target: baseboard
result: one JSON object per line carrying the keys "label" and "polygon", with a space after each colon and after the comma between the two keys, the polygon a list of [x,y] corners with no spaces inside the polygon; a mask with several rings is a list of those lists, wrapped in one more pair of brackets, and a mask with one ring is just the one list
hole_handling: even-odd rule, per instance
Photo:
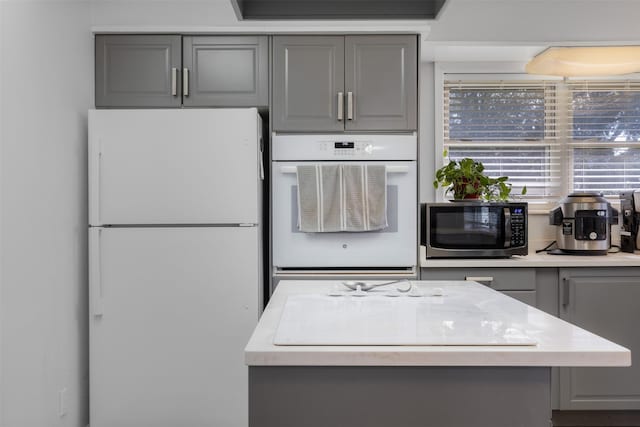
{"label": "baseboard", "polygon": [[621,411],[591,410],[589,411],[553,411],[552,419],[554,427],[640,427],[640,411]]}

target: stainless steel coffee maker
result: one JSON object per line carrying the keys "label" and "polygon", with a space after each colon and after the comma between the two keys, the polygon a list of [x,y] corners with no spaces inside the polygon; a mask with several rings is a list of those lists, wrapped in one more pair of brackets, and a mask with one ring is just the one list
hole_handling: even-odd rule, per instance
{"label": "stainless steel coffee maker", "polygon": [[631,253],[640,248],[640,243],[638,235],[638,231],[640,227],[640,190],[631,190],[620,193],[620,209],[622,217],[622,222],[620,230],[621,240],[621,251]]}

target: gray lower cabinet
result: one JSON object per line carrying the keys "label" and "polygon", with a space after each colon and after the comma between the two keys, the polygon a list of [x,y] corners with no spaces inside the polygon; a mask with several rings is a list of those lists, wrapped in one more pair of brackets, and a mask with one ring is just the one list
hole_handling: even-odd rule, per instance
{"label": "gray lower cabinet", "polygon": [[[421,280],[473,280],[486,285],[526,304],[533,306],[554,316],[558,316],[558,270],[553,268],[421,268]],[[559,383],[559,369],[554,367],[551,376],[551,395],[552,409],[560,408]]]}
{"label": "gray lower cabinet", "polygon": [[473,279],[511,296],[630,349],[632,354],[632,366],[623,368],[552,368],[552,405],[554,409],[569,410],[640,410],[640,334],[637,329],[640,324],[640,269],[632,267],[619,268],[509,268],[421,268],[421,280],[458,280]]}
{"label": "gray lower cabinet", "polygon": [[640,268],[567,268],[560,269],[560,315],[563,319],[630,349],[632,354],[632,368],[560,368],[560,408],[573,410],[592,409],[600,409],[625,410],[640,409],[640,333],[638,329],[640,322]]}
{"label": "gray lower cabinet", "polygon": [[[532,292],[536,291],[536,268],[423,268],[421,271],[421,280],[466,280],[479,282],[499,291]],[[515,293],[512,295],[525,295]],[[531,299],[528,295],[525,299]]]}
{"label": "gray lower cabinet", "polygon": [[190,107],[222,106],[233,107],[268,106],[268,40],[266,36],[183,36],[183,106]]}
{"label": "gray lower cabinet", "polygon": [[179,107],[182,101],[178,87],[180,83],[179,70],[181,66],[181,36],[177,35],[95,35],[95,107]]}
{"label": "gray lower cabinet", "polygon": [[268,107],[268,80],[269,49],[267,36],[191,36],[171,35],[95,35],[96,80],[95,104],[97,108],[165,108],[196,107]]}
{"label": "gray lower cabinet", "polygon": [[273,130],[283,132],[391,131],[409,131],[417,129],[417,37],[410,35],[357,35],[353,36],[276,36],[273,40]]}
{"label": "gray lower cabinet", "polygon": [[553,268],[472,268],[456,267],[458,268],[421,268],[420,280],[468,280],[482,283],[505,294],[553,315],[558,317],[558,270]]}

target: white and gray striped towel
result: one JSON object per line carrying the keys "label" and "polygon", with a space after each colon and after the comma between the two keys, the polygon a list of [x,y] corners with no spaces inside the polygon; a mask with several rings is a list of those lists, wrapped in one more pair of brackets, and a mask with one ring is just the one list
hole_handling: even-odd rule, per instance
{"label": "white and gray striped towel", "polygon": [[387,227],[387,186],[386,165],[317,164],[297,166],[298,202],[298,228],[304,232],[338,232],[342,231],[355,232],[380,230]]}

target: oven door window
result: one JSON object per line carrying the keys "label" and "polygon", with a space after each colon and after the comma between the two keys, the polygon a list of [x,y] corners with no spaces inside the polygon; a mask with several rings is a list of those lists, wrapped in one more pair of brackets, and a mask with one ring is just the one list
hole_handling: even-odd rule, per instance
{"label": "oven door window", "polygon": [[479,206],[469,207],[451,206],[453,207],[435,207],[430,210],[430,246],[445,249],[496,249],[503,248],[505,244],[505,221],[502,207]]}

